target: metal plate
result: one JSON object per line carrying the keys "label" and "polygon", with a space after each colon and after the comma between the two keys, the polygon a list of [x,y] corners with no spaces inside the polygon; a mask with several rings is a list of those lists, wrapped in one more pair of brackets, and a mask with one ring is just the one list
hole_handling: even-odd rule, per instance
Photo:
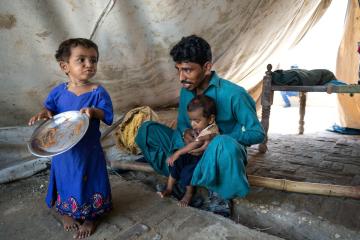
{"label": "metal plate", "polygon": [[57,155],[63,153],[71,148],[80,141],[86,132],[89,126],[89,119],[86,114],[82,114],[78,111],[67,111],[54,116],[50,119],[44,122],[36,128],[30,139],[28,143],[28,148],[31,153],[37,156],[42,157],[49,157]]}

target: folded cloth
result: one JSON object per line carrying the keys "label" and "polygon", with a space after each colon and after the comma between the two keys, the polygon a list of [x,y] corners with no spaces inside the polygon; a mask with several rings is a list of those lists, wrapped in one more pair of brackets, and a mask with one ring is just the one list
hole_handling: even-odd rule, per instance
{"label": "folded cloth", "polygon": [[272,73],[272,83],[276,85],[300,86],[305,86],[324,85],[329,82],[336,79],[335,75],[330,71],[326,69],[315,69],[311,70],[299,69],[293,69],[289,70],[277,70]]}

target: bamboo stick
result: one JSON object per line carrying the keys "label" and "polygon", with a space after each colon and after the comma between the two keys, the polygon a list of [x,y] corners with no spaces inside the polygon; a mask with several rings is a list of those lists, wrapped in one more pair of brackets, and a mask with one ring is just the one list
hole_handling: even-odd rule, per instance
{"label": "bamboo stick", "polygon": [[264,177],[249,175],[249,181],[252,186],[264,187],[274,189],[286,191],[291,192],[305,193],[323,195],[330,196],[349,197],[357,199],[360,199],[360,186],[348,186],[328,184],[315,183],[305,182],[300,182],[283,179],[276,179]]}
{"label": "bamboo stick", "polygon": [[[329,196],[348,197],[358,199],[360,199],[360,186],[348,186],[328,184],[315,183],[305,182],[300,182],[283,179],[277,179],[271,178],[252,175],[248,176],[250,185],[255,186],[262,187],[279,190],[290,192],[304,193],[322,195]],[[149,164],[145,163],[141,163],[129,161],[111,161],[111,167],[117,168],[125,170],[131,170],[149,172],[155,172]]]}
{"label": "bamboo stick", "polygon": [[136,162],[130,161],[110,161],[110,165],[112,168],[116,168],[124,170],[130,170],[148,172],[155,172],[151,166],[147,163]]}

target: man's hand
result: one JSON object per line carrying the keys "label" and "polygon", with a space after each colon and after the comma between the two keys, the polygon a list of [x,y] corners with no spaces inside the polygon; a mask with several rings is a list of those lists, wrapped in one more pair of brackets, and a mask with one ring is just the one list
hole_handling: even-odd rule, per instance
{"label": "man's hand", "polygon": [[191,129],[186,129],[183,134],[183,138],[186,145],[195,140],[193,134],[193,130]]}
{"label": "man's hand", "polygon": [[193,150],[189,152],[192,155],[198,156],[202,154],[206,149],[210,142],[217,134],[213,133],[215,134],[209,134],[198,138],[198,141],[203,143],[200,147]]}
{"label": "man's hand", "polygon": [[204,136],[199,137],[198,140],[201,141],[206,141],[210,142],[217,134],[215,133],[211,133],[213,134],[208,134]]}
{"label": "man's hand", "polygon": [[42,120],[46,120],[51,118],[53,117],[53,113],[47,109],[43,109],[42,111],[30,118],[29,122],[28,123],[29,126],[33,125],[36,121]]}
{"label": "man's hand", "polygon": [[199,156],[202,155],[204,151],[205,151],[207,147],[210,142],[211,141],[203,141],[203,143],[200,147],[193,150],[188,153],[195,156]]}

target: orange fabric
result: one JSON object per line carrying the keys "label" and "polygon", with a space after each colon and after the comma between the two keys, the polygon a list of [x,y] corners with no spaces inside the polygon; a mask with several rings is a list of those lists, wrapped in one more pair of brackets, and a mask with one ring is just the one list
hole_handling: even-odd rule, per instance
{"label": "orange fabric", "polygon": [[[358,73],[360,61],[359,53],[357,51],[357,42],[360,42],[360,9],[358,0],[348,0],[348,7],[345,22],[345,29],[342,41],[338,53],[336,73],[337,78],[349,84],[356,84],[359,79]],[[340,123],[342,127],[346,127],[360,129],[360,94],[355,94],[352,97],[348,94],[338,94],[338,106],[340,118]]]}

